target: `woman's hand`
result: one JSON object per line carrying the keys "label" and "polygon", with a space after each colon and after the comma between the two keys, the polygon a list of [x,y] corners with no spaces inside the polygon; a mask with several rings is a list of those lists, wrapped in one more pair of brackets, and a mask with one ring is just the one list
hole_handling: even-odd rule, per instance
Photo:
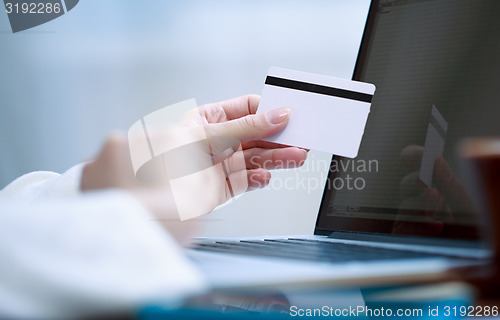
{"label": "woman's hand", "polygon": [[[212,211],[217,206],[246,191],[264,187],[269,183],[270,177],[269,169],[278,169],[302,166],[307,157],[307,152],[303,149],[275,144],[260,140],[281,131],[288,122],[291,111],[287,108],[280,108],[261,114],[256,114],[260,98],[254,94],[217,103],[204,105],[192,110],[175,126],[151,133],[160,136],[166,145],[185,146],[185,141],[196,142],[195,148],[173,148],[182,152],[175,152],[175,162],[170,161],[174,153],[165,153],[164,159],[144,172],[145,179],[137,179],[132,166],[128,139],[124,134],[114,133],[106,140],[102,149],[96,160],[86,165],[82,173],[81,189],[85,191],[108,188],[117,188],[126,190],[134,195],[163,222],[168,225],[181,219],[197,216]],[[197,172],[183,176],[179,174],[187,169],[202,168]]]}

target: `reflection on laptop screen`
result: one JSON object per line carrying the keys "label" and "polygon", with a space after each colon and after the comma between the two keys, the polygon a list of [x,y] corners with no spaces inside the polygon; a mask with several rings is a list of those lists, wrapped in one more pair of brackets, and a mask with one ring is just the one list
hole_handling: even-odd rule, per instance
{"label": "reflection on laptop screen", "polygon": [[356,80],[374,83],[377,88],[359,154],[356,159],[333,159],[327,186],[332,192],[326,192],[316,227],[323,230],[341,230],[463,239],[475,239],[479,237],[478,218],[471,200],[472,186],[466,184],[465,173],[457,160],[457,146],[463,137],[484,136],[498,136],[500,132],[500,104],[498,97],[500,78],[500,18],[500,1],[388,0],[373,3],[354,75]]}

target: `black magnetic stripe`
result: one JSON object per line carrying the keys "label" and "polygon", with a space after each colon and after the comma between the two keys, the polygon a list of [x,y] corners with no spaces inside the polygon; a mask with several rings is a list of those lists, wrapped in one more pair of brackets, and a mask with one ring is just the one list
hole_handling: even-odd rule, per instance
{"label": "black magnetic stripe", "polygon": [[372,102],[373,95],[342,89],[334,88],[326,86],[314,84],[293,80],[275,77],[271,76],[267,76],[265,84],[275,86],[309,92],[314,93],[321,94],[343,98],[364,102]]}
{"label": "black magnetic stripe", "polygon": [[446,131],[433,115],[431,115],[430,122],[430,124],[432,124],[436,130],[444,140],[446,136]]}

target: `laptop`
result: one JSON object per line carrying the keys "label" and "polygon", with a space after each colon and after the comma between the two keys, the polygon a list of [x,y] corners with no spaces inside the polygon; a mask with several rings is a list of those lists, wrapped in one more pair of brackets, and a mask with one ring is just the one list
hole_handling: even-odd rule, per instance
{"label": "laptop", "polygon": [[[333,156],[316,222],[314,235],[215,239],[211,238],[195,239],[188,253],[206,275],[211,285],[216,288],[313,286],[385,284],[401,281],[409,282],[444,279],[454,267],[485,263],[492,255],[488,241],[481,235],[486,219],[478,213],[472,200],[477,191],[473,184],[467,183],[468,171],[463,169],[456,153],[458,144],[465,137],[498,135],[500,114],[497,97],[500,74],[499,38],[500,22],[496,13],[500,12],[500,1],[438,0],[375,0],[371,3],[352,79],[376,84],[377,89],[358,156],[354,160]],[[330,139],[343,139],[333,135]]]}

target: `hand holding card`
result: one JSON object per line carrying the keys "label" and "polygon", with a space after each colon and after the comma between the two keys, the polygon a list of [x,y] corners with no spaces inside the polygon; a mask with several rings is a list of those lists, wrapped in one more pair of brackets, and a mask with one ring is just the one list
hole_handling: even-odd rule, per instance
{"label": "hand holding card", "polygon": [[293,113],[285,130],[265,140],[273,142],[327,152],[337,155],[353,158],[357,156],[375,90],[375,85],[371,84],[272,67],[269,70],[261,97],[258,112],[264,112],[279,107],[289,107]]}

